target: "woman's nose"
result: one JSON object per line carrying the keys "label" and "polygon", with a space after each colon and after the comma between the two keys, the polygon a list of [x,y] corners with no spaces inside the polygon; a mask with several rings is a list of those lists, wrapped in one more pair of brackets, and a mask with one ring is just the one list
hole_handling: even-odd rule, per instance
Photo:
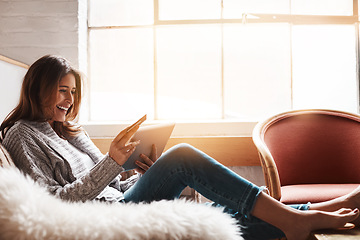
{"label": "woman's nose", "polygon": [[70,92],[66,95],[66,99],[71,105],[73,103],[74,99],[74,97],[72,93]]}

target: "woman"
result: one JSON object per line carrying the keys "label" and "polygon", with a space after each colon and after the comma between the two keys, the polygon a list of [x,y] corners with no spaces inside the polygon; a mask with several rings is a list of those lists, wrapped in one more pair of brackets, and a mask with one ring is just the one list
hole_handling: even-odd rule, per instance
{"label": "woman", "polygon": [[21,170],[46,186],[51,193],[65,200],[76,201],[101,200],[111,202],[138,202],[177,198],[186,186],[190,186],[212,201],[216,205],[223,206],[227,212],[237,219],[246,239],[265,239],[286,237],[290,240],[306,239],[311,231],[318,229],[343,227],[345,223],[356,220],[359,214],[357,207],[360,203],[360,188],[345,196],[325,203],[287,206],[271,198],[260,188],[242,178],[197,149],[185,144],[178,145],[170,149],[157,160],[155,146],[151,156],[140,155],[146,164],[137,162],[139,174],[121,182],[119,174],[125,170],[121,167],[134,151],[139,142],[131,142],[131,138],[138,128],[138,126],[127,133],[127,128],[120,132],[112,142],[108,154],[104,155],[97,149],[80,126],[71,122],[77,118],[81,99],[81,76],[64,58],[47,55],[36,61],[29,69],[24,78],[19,104],[8,116],[0,127],[1,133],[0,140],[11,155],[15,163]]}

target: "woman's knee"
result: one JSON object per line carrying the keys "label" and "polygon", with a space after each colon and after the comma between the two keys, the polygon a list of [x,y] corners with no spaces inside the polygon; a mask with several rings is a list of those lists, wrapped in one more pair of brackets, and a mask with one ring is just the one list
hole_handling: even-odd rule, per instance
{"label": "woman's knee", "polygon": [[167,153],[168,153],[174,156],[187,158],[191,157],[195,155],[198,155],[199,150],[198,150],[194,147],[191,145],[187,143],[181,143],[179,144],[178,144],[169,149]]}
{"label": "woman's knee", "polygon": [[192,161],[192,159],[196,158],[200,155],[199,154],[200,151],[195,148],[189,144],[185,143],[181,143],[174,146],[169,149],[163,154],[159,160],[169,162],[183,163],[188,161]]}

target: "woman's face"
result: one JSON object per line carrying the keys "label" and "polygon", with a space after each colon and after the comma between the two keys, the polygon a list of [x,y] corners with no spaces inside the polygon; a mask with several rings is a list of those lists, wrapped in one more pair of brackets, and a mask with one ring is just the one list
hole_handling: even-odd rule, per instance
{"label": "woman's face", "polygon": [[69,73],[62,78],[59,83],[54,109],[54,113],[53,118],[48,122],[53,123],[54,121],[63,122],[64,122],[66,118],[66,115],[69,109],[72,105],[74,101],[74,97],[76,92],[76,82],[75,77],[73,74]]}

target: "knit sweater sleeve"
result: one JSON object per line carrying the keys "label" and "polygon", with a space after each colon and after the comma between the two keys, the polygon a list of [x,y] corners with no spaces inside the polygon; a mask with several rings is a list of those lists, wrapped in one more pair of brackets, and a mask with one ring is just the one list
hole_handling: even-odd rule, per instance
{"label": "knit sweater sleeve", "polygon": [[[69,140],[72,144],[90,155],[95,162],[98,163],[103,157],[104,156],[91,140],[88,135],[85,133],[79,135],[73,139]],[[141,174],[137,173],[124,180],[120,180],[122,176],[118,176],[120,177],[114,179],[111,185],[113,187],[117,189],[122,192],[125,192],[137,182],[141,176]]]}
{"label": "knit sweater sleeve", "polygon": [[73,176],[68,162],[63,160],[59,154],[50,146],[32,129],[23,124],[18,124],[13,126],[7,133],[3,143],[4,147],[8,150],[16,166],[37,181],[43,184],[48,188],[50,192],[64,200],[75,201],[83,201],[92,200],[120,173],[125,170],[107,155],[92,168],[90,172],[78,179]]}

